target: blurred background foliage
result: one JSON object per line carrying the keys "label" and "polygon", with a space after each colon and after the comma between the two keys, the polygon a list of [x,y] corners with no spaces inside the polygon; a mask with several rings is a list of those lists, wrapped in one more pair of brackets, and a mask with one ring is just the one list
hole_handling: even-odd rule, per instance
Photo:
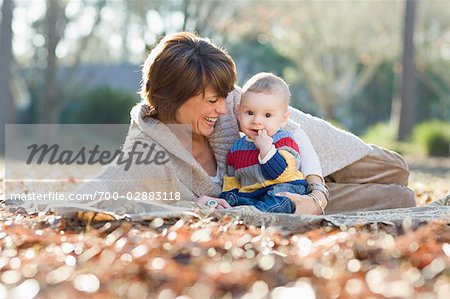
{"label": "blurred background foliage", "polygon": [[[162,35],[183,30],[194,31],[228,50],[237,64],[239,85],[256,72],[269,71],[284,77],[290,85],[292,93],[292,105],[306,112],[319,116],[359,135],[369,142],[375,142],[403,152],[415,146],[428,154],[448,155],[449,143],[445,144],[450,120],[450,2],[429,0],[377,1],[256,1],[174,0],[170,1],[120,0],[0,0],[2,7],[2,30],[1,41],[2,63],[0,83],[7,79],[7,85],[2,85],[2,123],[128,123],[130,106],[141,100],[136,93],[140,82],[140,65]],[[414,95],[405,100],[414,108],[411,116],[415,125],[432,121],[429,125],[422,125],[409,134],[410,138],[398,143],[400,112],[400,105],[407,105],[401,100],[402,56],[404,52],[403,31],[409,27],[414,28]],[[407,1],[416,3],[414,22],[404,24]],[[435,152],[419,144],[432,144],[439,148],[448,148]]]}
{"label": "blurred background foliage", "polygon": [[75,97],[69,101],[67,105],[62,112],[59,121],[60,123],[71,124],[125,124],[130,122],[130,110],[136,103],[136,95],[123,91],[120,89],[115,89],[108,86],[101,86],[88,88],[75,95]]}

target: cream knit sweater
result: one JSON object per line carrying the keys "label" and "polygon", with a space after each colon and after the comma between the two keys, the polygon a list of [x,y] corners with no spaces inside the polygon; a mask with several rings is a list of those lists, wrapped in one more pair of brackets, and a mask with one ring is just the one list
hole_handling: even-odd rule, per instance
{"label": "cream knit sweater", "polygon": [[[127,136],[123,146],[125,152],[131,149],[136,140],[148,145],[156,144],[155,150],[165,151],[169,157],[169,162],[162,165],[154,165],[134,164],[126,171],[123,165],[112,164],[105,167],[96,180],[82,185],[75,193],[92,193],[96,191],[111,192],[116,192],[124,196],[136,192],[165,192],[165,196],[170,193],[179,192],[182,200],[194,201],[200,195],[218,196],[221,191],[221,183],[214,184],[208,174],[185,148],[170,129],[165,125],[150,116],[150,108],[142,101],[131,110],[131,122]],[[370,147],[352,134],[336,128],[327,122],[292,108],[291,120],[287,128],[294,133],[301,127],[309,137],[321,163],[323,175],[328,175],[354,162],[367,155]],[[237,109],[240,98],[240,89],[234,89],[227,98],[227,114],[220,117],[209,141],[218,164],[218,176],[223,178],[226,168],[226,155],[234,141],[240,137],[237,116]],[[147,151],[142,144],[136,148],[143,152]]]}

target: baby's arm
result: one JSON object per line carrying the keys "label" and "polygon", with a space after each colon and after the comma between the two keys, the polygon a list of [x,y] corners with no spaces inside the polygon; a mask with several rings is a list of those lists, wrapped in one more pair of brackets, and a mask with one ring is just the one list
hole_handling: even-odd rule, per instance
{"label": "baby's arm", "polygon": [[271,147],[264,155],[262,154],[258,157],[262,172],[265,177],[270,180],[279,179],[289,181],[296,179],[294,176],[297,172],[300,162],[300,155],[298,146],[290,133],[286,131],[277,136],[275,144],[271,144]]}

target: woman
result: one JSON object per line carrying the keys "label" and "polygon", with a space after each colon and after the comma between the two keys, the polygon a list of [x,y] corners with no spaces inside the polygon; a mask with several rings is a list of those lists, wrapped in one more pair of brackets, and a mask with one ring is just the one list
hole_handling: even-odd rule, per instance
{"label": "woman", "polygon": [[[130,150],[145,152],[153,144],[153,150],[167,154],[166,163],[146,165],[135,163],[127,170],[117,163],[110,164],[98,178],[97,182],[84,185],[78,192],[91,192],[95,191],[117,192],[121,195],[141,197],[144,192],[159,192],[159,197],[177,194],[182,200],[195,201],[202,205],[216,201],[219,208],[230,208],[226,201],[216,198],[221,192],[221,179],[225,172],[226,154],[232,144],[239,136],[237,117],[237,106],[240,100],[240,90],[234,86],[236,79],[234,62],[226,53],[207,40],[186,32],[182,32],[165,37],[150,54],[144,64],[141,91],[142,102],[132,109],[130,128],[123,149],[124,153]],[[308,170],[308,161],[318,158],[322,165],[323,174],[331,191],[326,213],[360,210],[382,209],[415,206],[413,194],[406,186],[409,172],[406,165],[398,155],[376,147],[367,145],[353,135],[337,129],[324,121],[291,108],[293,122],[288,125],[301,148],[312,147],[305,133],[309,136],[318,156],[303,157],[302,169],[309,183],[319,187],[312,190],[314,196],[285,193],[295,203],[297,211],[306,214],[319,214],[321,209],[314,197],[326,202],[328,195],[327,190],[320,187],[323,181],[321,170]]]}

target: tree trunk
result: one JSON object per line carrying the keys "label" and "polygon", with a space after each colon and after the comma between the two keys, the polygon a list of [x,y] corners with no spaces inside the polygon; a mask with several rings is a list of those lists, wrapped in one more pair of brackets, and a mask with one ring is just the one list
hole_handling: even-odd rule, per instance
{"label": "tree trunk", "polygon": [[81,62],[82,52],[85,50],[89,40],[92,36],[95,29],[101,21],[100,12],[105,5],[105,0],[95,2],[95,6],[97,13],[91,32],[78,41],[73,64],[64,78],[58,78],[58,59],[56,55],[56,49],[58,44],[62,38],[68,21],[65,16],[66,1],[58,0],[47,0],[47,9],[45,19],[45,28],[47,57],[46,66],[44,73],[44,82],[37,101],[38,113],[38,123],[49,124],[58,123],[61,111],[67,101],[66,95],[68,90],[72,90],[76,85],[74,81],[75,74]]}
{"label": "tree trunk", "polygon": [[403,49],[402,66],[401,89],[401,103],[398,133],[397,139],[400,141],[407,139],[411,134],[414,125],[415,101],[415,81],[416,79],[414,61],[414,29],[417,0],[406,0],[405,7],[404,30]]}
{"label": "tree trunk", "polygon": [[59,86],[56,83],[57,60],[56,53],[56,48],[60,38],[58,25],[59,26],[63,25],[58,22],[61,11],[59,0],[47,0],[46,23],[46,30],[47,38],[46,42],[47,58],[47,63],[44,76],[45,78],[43,88],[38,100],[38,122],[40,123],[47,124],[57,122],[53,116],[57,113],[58,105],[57,106]]}
{"label": "tree trunk", "polygon": [[4,154],[5,150],[5,124],[11,123],[15,123],[15,109],[13,100],[10,89],[11,75],[11,64],[13,63],[12,44],[12,24],[14,4],[12,0],[3,0],[1,11],[1,20],[0,43],[0,99],[1,104],[0,113],[0,154]]}

